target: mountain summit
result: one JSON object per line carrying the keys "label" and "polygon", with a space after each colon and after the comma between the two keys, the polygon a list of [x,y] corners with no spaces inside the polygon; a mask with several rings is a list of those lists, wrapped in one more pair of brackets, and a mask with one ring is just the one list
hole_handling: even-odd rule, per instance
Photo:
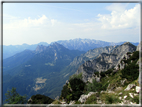
{"label": "mountain summit", "polygon": [[83,81],[86,82],[87,82],[89,78],[91,78],[94,73],[95,72],[100,71],[98,72],[103,72],[114,67],[115,67],[115,66],[118,62],[118,61],[122,59],[120,58],[128,52],[132,52],[136,51],[136,46],[135,46],[128,42],[125,43],[115,48],[110,54],[106,53],[103,53],[99,55],[96,59],[87,61],[82,65],[80,66],[76,72],[76,74],[80,74],[82,71]]}

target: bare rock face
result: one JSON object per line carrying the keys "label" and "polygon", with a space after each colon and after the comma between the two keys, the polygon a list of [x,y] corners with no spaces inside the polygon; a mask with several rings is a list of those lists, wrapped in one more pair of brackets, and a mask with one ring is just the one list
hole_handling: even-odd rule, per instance
{"label": "bare rock face", "polygon": [[115,67],[116,71],[117,70],[121,69],[120,70],[124,69],[124,68],[126,64],[125,65],[124,61],[121,60],[125,59],[126,59],[126,60],[130,58],[132,55],[133,54],[129,54],[127,53],[125,54],[120,58]]}
{"label": "bare rock face", "polygon": [[[88,80],[88,78],[92,78],[92,76],[94,73],[95,72],[100,71],[98,72],[103,72],[116,66],[120,60],[123,60],[121,59],[125,57],[128,58],[131,56],[124,55],[128,52],[134,52],[136,50],[136,46],[135,46],[128,42],[125,43],[115,48],[110,54],[106,53],[103,53],[99,55],[96,59],[87,61],[79,67],[77,71],[76,70],[76,74],[80,74],[78,73],[82,72],[83,79],[81,79],[85,82],[89,81]],[[122,67],[120,68],[124,68],[125,64],[124,64],[120,66]]]}
{"label": "bare rock face", "polygon": [[136,92],[139,93],[140,91],[140,87],[138,86],[136,86]]}
{"label": "bare rock face", "polygon": [[84,54],[81,55],[75,58],[74,59],[70,64],[72,66],[80,65],[84,63],[85,61],[90,60],[96,58],[99,54],[104,53],[109,53],[115,48],[117,47],[115,46],[108,46],[106,47],[96,48],[92,50],[90,50]]}
{"label": "bare rock face", "polygon": [[141,50],[142,52],[142,40],[137,47],[136,51],[140,51]]}
{"label": "bare rock face", "polygon": [[90,78],[91,78],[93,73],[97,71],[105,71],[113,67],[117,62],[116,55],[103,53],[104,54],[102,54],[99,56],[94,60],[85,62],[84,64],[80,66],[76,73],[79,74],[81,71],[82,73],[84,83],[85,82],[87,82],[89,77]]}
{"label": "bare rock face", "polygon": [[75,101],[70,101],[69,105],[75,104]]}
{"label": "bare rock face", "polygon": [[123,80],[121,80],[121,85],[125,85],[123,84],[128,80],[126,78]]}
{"label": "bare rock face", "polygon": [[88,97],[89,97],[93,94],[98,93],[96,92],[89,92],[88,95],[84,95],[84,94],[80,96],[79,100],[77,101],[81,101],[79,102],[84,103]]}
{"label": "bare rock face", "polygon": [[136,51],[136,46],[135,46],[129,42],[127,42],[121,45],[112,52],[111,54],[116,54],[117,56],[118,61],[122,56],[128,52],[132,52]]}
{"label": "bare rock face", "polygon": [[125,90],[126,91],[128,91],[132,88],[136,86],[135,84],[129,84]]}

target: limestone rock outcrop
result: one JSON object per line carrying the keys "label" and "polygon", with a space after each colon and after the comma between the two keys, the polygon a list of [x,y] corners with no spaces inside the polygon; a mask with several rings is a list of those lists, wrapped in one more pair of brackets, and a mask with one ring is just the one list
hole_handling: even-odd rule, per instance
{"label": "limestone rock outcrop", "polygon": [[79,102],[84,103],[88,97],[92,96],[90,95],[97,93],[95,92],[89,92],[88,95],[84,95],[84,94],[80,96],[79,100],[77,101],[81,101]]}
{"label": "limestone rock outcrop", "polygon": [[[132,52],[136,51],[136,46],[135,46],[132,44],[128,42],[127,42],[123,44],[119,46],[118,46],[114,49],[113,50],[110,54],[106,53],[103,53],[101,54],[95,59],[87,61],[79,67],[77,71],[76,70],[76,74],[80,74],[78,73],[82,72],[83,79],[81,79],[85,82],[89,81],[88,80],[88,78],[92,78],[94,76],[91,76],[95,73],[94,72],[100,71],[98,72],[103,72],[114,67],[119,63],[121,59],[125,57],[128,58],[131,56],[126,56],[127,51],[128,52]],[[120,66],[122,67],[120,68],[124,68],[125,64],[124,64]]]}

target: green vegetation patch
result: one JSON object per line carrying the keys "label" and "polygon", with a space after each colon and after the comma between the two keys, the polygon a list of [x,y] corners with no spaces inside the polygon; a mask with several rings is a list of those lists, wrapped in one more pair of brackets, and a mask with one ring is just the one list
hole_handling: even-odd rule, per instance
{"label": "green vegetation patch", "polygon": [[86,101],[85,104],[97,104],[97,96],[96,98],[95,94],[91,95]]}
{"label": "green vegetation patch", "polygon": [[93,73],[96,75],[99,76],[99,72],[98,71]]}
{"label": "green vegetation patch", "polygon": [[102,90],[106,90],[108,84],[102,84],[101,82],[97,82],[97,81],[93,79],[93,82],[92,83],[88,83],[85,88],[86,92],[86,94],[92,91],[95,92],[100,92]]}
{"label": "green vegetation patch", "polygon": [[[121,79],[123,78],[120,77],[121,73],[120,71],[117,71],[117,73],[113,74],[113,71],[110,75],[109,73],[107,78],[105,75],[105,77],[101,79],[101,83],[106,87],[107,87],[107,89],[113,90],[117,87],[121,87]],[[109,88],[108,86],[109,84]]]}
{"label": "green vegetation patch", "polygon": [[8,89],[7,93],[5,93],[6,98],[5,103],[10,104],[23,104],[27,103],[27,96],[26,95],[24,96],[19,95],[16,90],[17,89],[13,87],[10,91]]}
{"label": "green vegetation patch", "polygon": [[100,96],[101,100],[101,101],[103,101],[103,103],[108,104],[114,104],[122,102],[121,101],[119,98],[119,97],[112,93],[105,93],[101,94],[101,98]]}
{"label": "green vegetation patch", "polygon": [[72,100],[73,102],[73,100],[77,101],[83,93],[85,85],[85,84],[81,79],[75,78],[73,78],[69,80],[69,84],[64,85],[62,90],[61,93],[60,99],[66,99],[64,100],[68,103]]}
{"label": "green vegetation patch", "polygon": [[51,104],[54,100],[48,97],[48,96],[37,94],[38,95],[34,95],[30,98],[32,99],[28,101],[28,104]]}
{"label": "green vegetation patch", "polygon": [[78,79],[82,79],[83,78],[82,73],[82,72],[78,74],[72,74],[74,75],[70,76],[69,80],[76,78]]}
{"label": "green vegetation patch", "polygon": [[127,80],[131,82],[132,81],[136,80],[138,78],[139,74],[139,67],[140,66],[136,65],[136,61],[135,61],[130,64],[124,67],[125,68],[121,70],[122,75],[121,76],[122,78],[126,78]]}

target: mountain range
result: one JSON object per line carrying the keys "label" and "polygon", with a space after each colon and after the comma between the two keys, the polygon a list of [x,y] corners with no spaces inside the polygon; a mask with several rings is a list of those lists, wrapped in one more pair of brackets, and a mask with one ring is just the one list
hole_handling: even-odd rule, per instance
{"label": "mountain range", "polygon": [[[68,78],[77,72],[84,72],[84,68],[91,67],[90,65],[94,62],[99,63],[99,64],[94,66],[99,66],[96,71],[100,69],[105,70],[114,66],[119,60],[122,55],[127,52],[136,50],[136,46],[135,46],[130,43],[125,43],[119,46],[120,45],[114,46],[109,46],[97,48],[90,50],[86,52],[77,50],[71,50],[66,48],[62,45],[56,42],[47,46],[41,45],[37,45],[37,48],[34,50],[27,50],[23,51],[3,60],[3,101],[5,98],[4,94],[5,94],[7,90],[11,89],[14,86],[21,95],[27,94],[29,99],[29,97],[38,93],[49,96],[49,97],[54,98],[60,95],[62,88]],[[90,74],[85,73],[84,78],[85,82],[88,78]],[[107,62],[109,58],[113,58],[112,59],[113,62]],[[81,70],[79,69],[83,67],[85,67]],[[107,66],[108,68],[105,67]]]}
{"label": "mountain range", "polygon": [[[55,43],[43,49],[42,47],[44,46],[38,46],[35,51],[31,51],[27,50],[20,53],[17,54],[19,55],[15,55],[3,61],[3,88],[4,94],[9,88],[16,87],[19,92],[23,94],[33,95],[35,92],[35,94],[39,92],[39,91],[46,94],[50,92],[51,89],[53,89],[55,83],[60,80],[59,76],[57,79],[57,77],[62,69],[68,65],[69,65],[72,60],[77,56],[85,52],[83,52],[76,50],[70,50],[57,43]],[[40,49],[38,48],[41,47]],[[53,85],[52,83],[53,81]]]}
{"label": "mountain range", "polygon": [[48,46],[49,44],[45,42],[39,42],[41,43],[30,45],[26,44],[18,45],[10,45],[6,46],[8,45],[3,45],[3,59],[5,59],[16,54],[21,52],[27,49],[30,50],[35,50],[38,45],[41,45]]}
{"label": "mountain range", "polygon": [[[55,41],[58,43],[71,50],[78,50],[87,52],[88,51],[91,49],[93,49],[101,47],[109,46],[120,45],[124,43],[125,43],[125,41],[123,42],[113,43],[115,42],[107,42],[98,40],[90,39],[84,39],[79,38],[75,39],[67,40],[63,40]],[[30,45],[26,44],[20,45],[10,45],[8,46],[4,45],[3,48],[3,59],[5,59],[16,54],[17,53],[24,51],[25,49],[34,50],[35,50],[38,45],[41,45],[48,46],[54,43],[55,42],[53,42],[49,44],[45,42],[39,42],[41,43]],[[137,41],[136,43],[131,43],[134,44],[136,46],[138,45]]]}

